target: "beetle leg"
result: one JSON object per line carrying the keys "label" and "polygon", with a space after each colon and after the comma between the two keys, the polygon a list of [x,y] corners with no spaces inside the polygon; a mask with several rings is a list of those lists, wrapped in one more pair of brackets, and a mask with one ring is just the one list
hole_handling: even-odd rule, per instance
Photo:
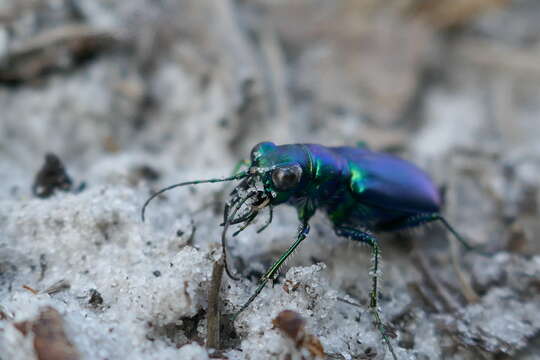
{"label": "beetle leg", "polygon": [[274,263],[262,278],[262,280],[268,280],[273,279],[278,272],[280,268],[286,260],[295,250],[298,246],[306,237],[309,232],[310,228],[308,223],[304,223],[300,228],[298,233],[297,240],[289,247],[285,253],[281,255],[279,259]]}
{"label": "beetle leg", "polygon": [[422,214],[405,217],[392,221],[378,225],[377,230],[386,231],[396,231],[424,224],[430,222],[436,221],[440,221],[445,227],[463,246],[467,251],[474,250],[474,247],[469,244],[462,235],[459,234],[448,222],[441,214],[437,213],[428,213],[426,214]]}
{"label": "beetle leg", "polygon": [[301,226],[296,240],[279,258],[260,279],[260,283],[259,285],[253,294],[240,309],[240,310],[233,315],[232,321],[235,321],[238,316],[250,305],[265,287],[269,280],[273,279],[285,261],[294,251],[298,246],[306,237],[309,232],[310,227],[308,223],[304,222]]}
{"label": "beetle leg", "polygon": [[230,210],[227,206],[225,209],[224,218],[226,215],[227,218],[224,223],[221,238],[222,247],[223,255],[223,261],[226,272],[229,277],[234,280],[239,280],[239,278],[235,277],[230,270],[228,266],[227,258],[226,254],[227,246],[226,236],[228,228],[229,228],[231,219],[234,219],[238,211],[243,205],[247,201],[258,194],[256,192],[252,192],[245,196],[241,201],[235,202],[234,209],[229,217],[229,213]]}
{"label": "beetle leg", "polygon": [[238,230],[234,232],[232,236],[235,237],[243,231],[251,224],[258,214],[258,211],[253,211],[252,213],[251,211],[251,216],[248,217],[245,222]]}
{"label": "beetle leg", "polygon": [[355,229],[351,228],[343,227],[338,227],[334,230],[338,236],[345,237],[351,239],[355,241],[359,241],[367,244],[371,246],[372,252],[372,260],[373,264],[372,271],[372,290],[370,294],[370,308],[377,308],[378,288],[378,278],[379,256],[380,251],[377,239],[369,233]]}
{"label": "beetle leg", "polygon": [[476,249],[468,243],[448,222],[442,215],[438,214],[436,219],[441,221],[443,224],[465,248],[466,250],[470,251]]}
{"label": "beetle leg", "polygon": [[239,216],[234,219],[232,219],[229,221],[229,225],[235,225],[244,222],[252,220],[252,218],[257,212],[251,209],[244,214]]}
{"label": "beetle leg", "polygon": [[256,230],[257,233],[261,233],[263,231],[272,223],[273,217],[273,206],[271,205],[268,206],[269,211],[269,215],[265,224],[260,228]]}
{"label": "beetle leg", "polygon": [[376,225],[375,231],[397,231],[418,226],[424,224],[438,220],[439,213],[425,213],[423,214],[414,215],[408,216],[404,216],[393,220],[380,223]]}
{"label": "beetle leg", "polygon": [[363,231],[346,227],[335,227],[335,233],[339,236],[369,244],[372,251],[372,258],[373,266],[371,271],[372,277],[372,289],[370,295],[370,308],[375,320],[376,325],[391,353],[394,359],[397,360],[397,357],[387,335],[386,326],[382,323],[378,306],[378,274],[380,250],[377,239],[372,235]]}

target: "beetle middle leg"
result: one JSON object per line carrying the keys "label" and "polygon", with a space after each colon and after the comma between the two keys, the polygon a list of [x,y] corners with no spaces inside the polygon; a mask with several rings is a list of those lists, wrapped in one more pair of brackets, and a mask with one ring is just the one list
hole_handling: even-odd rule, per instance
{"label": "beetle middle leg", "polygon": [[372,271],[372,289],[370,295],[370,307],[371,311],[374,316],[377,327],[389,349],[394,359],[398,359],[388,338],[385,325],[382,323],[378,306],[378,274],[380,251],[377,239],[372,235],[366,232],[352,228],[346,227],[336,227],[335,232],[339,237],[344,237],[370,245],[372,252],[372,260],[373,264]]}

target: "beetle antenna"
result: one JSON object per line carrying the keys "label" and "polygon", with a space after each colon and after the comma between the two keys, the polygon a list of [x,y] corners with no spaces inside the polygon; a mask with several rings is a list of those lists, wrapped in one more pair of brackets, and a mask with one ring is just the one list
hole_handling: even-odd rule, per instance
{"label": "beetle antenna", "polygon": [[171,185],[167,187],[163,188],[149,197],[145,202],[142,207],[141,212],[141,219],[143,223],[145,220],[145,212],[146,208],[151,201],[155,198],[161,194],[174,188],[190,185],[196,185],[204,183],[213,183],[230,181],[239,180],[247,177],[251,175],[244,171],[233,176],[225,178],[218,178],[202,180],[198,180],[179,183]]}

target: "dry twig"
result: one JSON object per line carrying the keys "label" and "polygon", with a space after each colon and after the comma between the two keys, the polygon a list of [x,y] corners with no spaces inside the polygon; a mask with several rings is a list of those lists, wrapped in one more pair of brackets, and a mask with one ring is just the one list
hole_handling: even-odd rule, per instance
{"label": "dry twig", "polygon": [[502,6],[507,4],[510,0],[420,0],[415,2],[412,9],[413,14],[425,20],[437,28],[447,28],[465,23],[473,19],[484,12],[493,8]]}
{"label": "dry twig", "polygon": [[436,291],[444,305],[447,310],[451,312],[456,312],[460,309],[460,305],[457,301],[438,280],[434,277],[434,272],[429,263],[425,257],[422,253],[418,251],[414,251],[412,255],[414,260],[414,263],[422,274],[425,280],[431,288],[432,288]]}
{"label": "dry twig", "polygon": [[221,257],[218,261],[214,262],[212,273],[212,276],[208,292],[207,330],[207,335],[206,348],[220,349],[220,303],[219,298],[224,266],[223,258]]}
{"label": "dry twig", "polygon": [[109,46],[119,39],[112,32],[95,28],[87,25],[65,25],[51,30],[45,31],[26,41],[9,49],[7,56],[0,60],[0,82],[15,82],[32,80],[48,70],[66,67],[66,54],[72,59],[83,58],[93,54]]}

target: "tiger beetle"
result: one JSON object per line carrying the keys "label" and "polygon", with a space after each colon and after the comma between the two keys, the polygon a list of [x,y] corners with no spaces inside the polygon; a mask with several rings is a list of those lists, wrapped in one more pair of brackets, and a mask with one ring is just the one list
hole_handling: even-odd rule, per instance
{"label": "tiger beetle", "polygon": [[378,303],[378,274],[380,262],[380,247],[374,233],[396,231],[417,226],[430,222],[439,221],[469,250],[473,248],[454,229],[441,214],[441,196],[436,186],[427,174],[411,163],[386,153],[373,151],[364,146],[352,147],[328,147],[316,144],[301,144],[277,145],[271,142],[261,142],[252,149],[250,161],[246,161],[247,170],[239,171],[239,165],[232,177],[184,182],[167,187],[152,195],[144,204],[141,213],[143,222],[145,209],[151,200],[162,193],[176,187],[206,183],[242,180],[230,193],[230,199],[225,206],[222,239],[224,250],[225,270],[231,278],[236,279],[228,268],[225,255],[227,230],[230,225],[243,224],[233,237],[248,227],[265,207],[269,210],[268,220],[258,232],[264,230],[272,221],[273,207],[286,203],[296,208],[300,225],[296,240],[263,275],[254,293],[233,316],[233,320],[251,304],[270,280],[275,280],[281,266],[307,236],[310,228],[309,221],[318,209],[323,210],[329,218],[336,234],[369,245],[372,253],[372,283],[369,306],[378,329],[394,358],[397,359],[380,318]]}

